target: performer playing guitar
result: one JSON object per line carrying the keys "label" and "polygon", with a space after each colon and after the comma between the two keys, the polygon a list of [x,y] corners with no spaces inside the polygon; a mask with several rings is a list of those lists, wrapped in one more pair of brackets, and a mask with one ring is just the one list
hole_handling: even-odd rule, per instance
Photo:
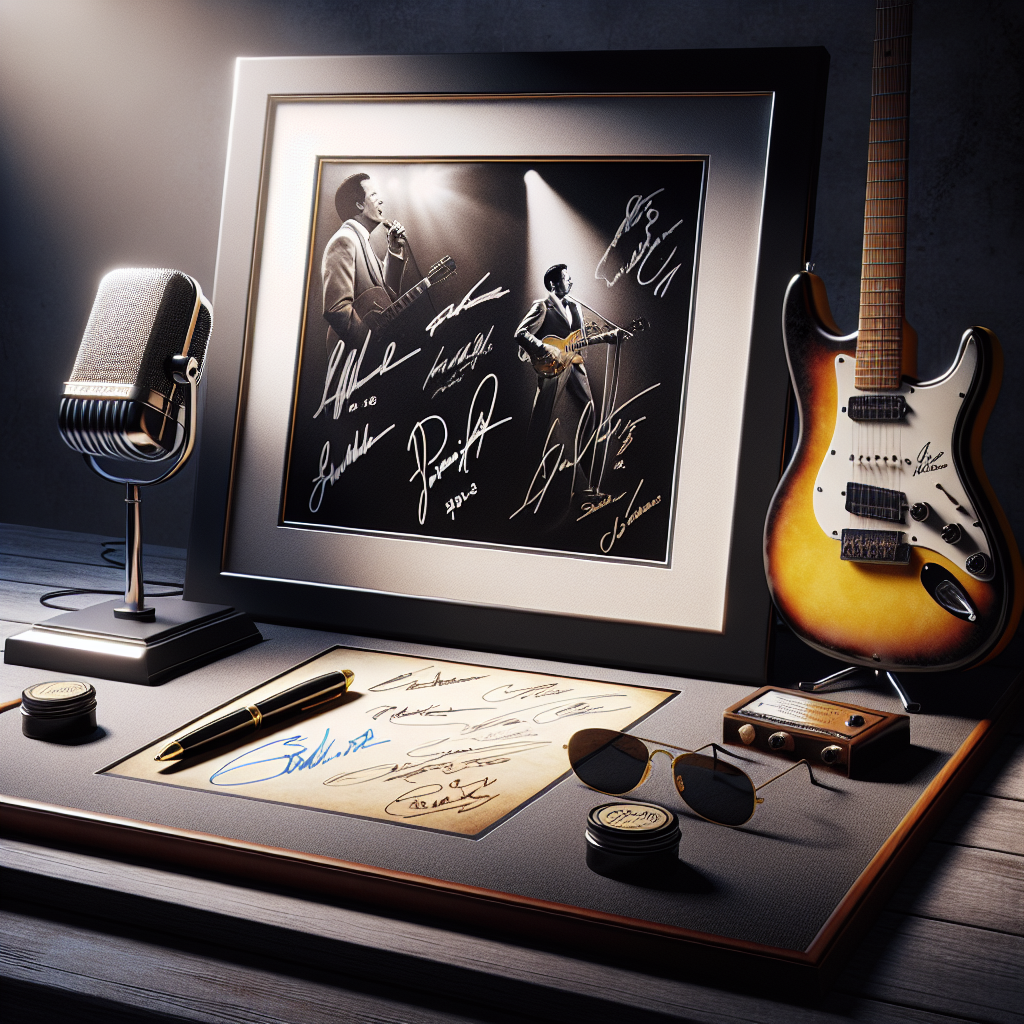
{"label": "performer playing guitar", "polygon": [[[533,303],[514,335],[538,373],[538,386],[528,436],[528,446],[531,453],[541,453],[556,421],[573,433],[574,439],[566,438],[568,451],[573,450],[573,439],[589,440],[593,447],[588,458],[577,460],[573,492],[596,493],[591,481],[598,438],[593,399],[585,364],[579,349],[597,343],[615,344],[631,336],[631,332],[615,326],[602,330],[593,325],[584,323],[579,302],[569,296],[573,283],[566,264],[555,264],[544,273],[544,284],[548,291],[547,296]],[[635,321],[634,330],[644,330],[645,322]]]}

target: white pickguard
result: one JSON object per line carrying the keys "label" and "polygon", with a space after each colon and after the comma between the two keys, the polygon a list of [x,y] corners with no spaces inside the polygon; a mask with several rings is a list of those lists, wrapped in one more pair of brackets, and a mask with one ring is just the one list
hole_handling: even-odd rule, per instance
{"label": "white pickguard", "polygon": [[[966,558],[978,551],[989,557],[985,574],[969,573],[979,579],[991,579],[993,562],[990,548],[952,459],[954,423],[971,386],[978,360],[976,341],[968,334],[951,369],[941,378],[920,384],[903,384],[898,393],[905,397],[909,411],[902,421],[853,421],[846,411],[851,396],[871,394],[854,387],[855,360],[848,356],[836,356],[835,366],[838,394],[836,425],[830,448],[816,477],[813,504],[816,520],[828,536],[839,540],[844,529],[901,530],[904,543],[937,551],[966,571]],[[932,509],[926,521],[917,522],[905,511],[902,524],[853,514],[845,509],[847,484],[853,482],[904,492],[909,507],[921,501]],[[948,523],[960,524],[963,538],[956,544],[945,543],[940,532]]]}

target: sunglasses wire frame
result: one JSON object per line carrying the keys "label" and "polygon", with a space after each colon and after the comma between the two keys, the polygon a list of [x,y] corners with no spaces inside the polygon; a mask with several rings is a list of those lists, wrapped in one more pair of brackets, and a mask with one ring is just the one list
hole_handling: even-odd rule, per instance
{"label": "sunglasses wire frame", "polygon": [[[735,757],[739,756],[715,743],[711,742],[693,750],[673,745],[663,741],[655,740],[626,733],[619,732],[615,735],[649,744],[655,745],[655,749],[648,748],[648,757],[643,776],[631,789],[637,789],[646,782],[650,775],[654,756],[659,753],[664,754],[672,759],[673,776],[675,777],[675,764],[681,758],[689,754],[697,754],[711,747],[713,762],[717,771],[719,751],[725,756]],[[709,818],[693,807],[677,784],[677,790],[680,796],[694,814],[706,821],[730,828],[741,827],[751,820],[758,805],[764,802],[764,798],[757,795],[759,791],[790,772],[803,765],[807,768],[812,785],[818,785],[809,762],[805,759],[801,759],[759,785],[754,785],[753,781],[746,773],[734,765],[730,765],[738,774],[743,776],[751,786],[754,796],[751,812],[742,822],[728,823]],[[598,789],[577,776],[590,788],[610,796],[620,796],[624,793],[614,793]],[[669,747],[682,753],[676,756],[661,746]],[[568,750],[568,743],[563,748]]]}

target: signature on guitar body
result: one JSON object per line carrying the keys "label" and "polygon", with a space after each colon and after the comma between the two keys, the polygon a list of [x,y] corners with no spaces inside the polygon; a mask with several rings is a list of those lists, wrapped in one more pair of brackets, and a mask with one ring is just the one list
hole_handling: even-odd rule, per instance
{"label": "signature on guitar body", "polygon": [[902,671],[968,668],[996,654],[1012,636],[1024,605],[1024,572],[1014,538],[986,477],[980,458],[982,435],[1001,381],[1002,353],[995,334],[976,326],[964,332],[955,361],[942,377],[923,383],[913,379],[917,337],[904,319],[910,0],[878,0],[859,331],[844,337],[832,318],[822,279],[807,271],[792,278],[784,301],[783,330],[793,386],[800,412],[800,432],[794,455],[771,502],[765,527],[764,554],[767,581],[779,612],[801,638],[820,651],[853,664]]}

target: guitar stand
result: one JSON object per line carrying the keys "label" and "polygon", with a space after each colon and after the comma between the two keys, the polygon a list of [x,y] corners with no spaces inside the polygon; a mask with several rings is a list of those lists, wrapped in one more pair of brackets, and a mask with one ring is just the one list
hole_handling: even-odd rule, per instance
{"label": "guitar stand", "polygon": [[862,682],[856,677],[865,672],[873,672],[875,686],[888,684],[899,698],[906,712],[915,713],[921,711],[921,704],[911,700],[895,673],[887,670],[865,668],[860,666],[850,666],[814,682],[799,682],[796,687],[802,691],[815,693],[832,692],[856,687]]}

